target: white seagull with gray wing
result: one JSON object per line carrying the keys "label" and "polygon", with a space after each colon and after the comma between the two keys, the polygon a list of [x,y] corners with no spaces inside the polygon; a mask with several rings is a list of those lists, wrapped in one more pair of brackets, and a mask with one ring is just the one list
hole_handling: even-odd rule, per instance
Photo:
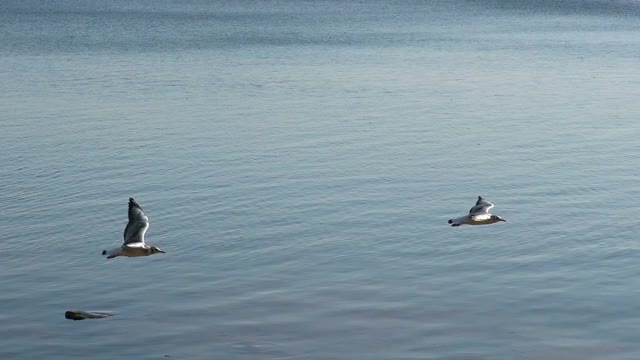
{"label": "white seagull with gray wing", "polygon": [[456,227],[464,224],[473,225],[483,225],[492,224],[497,222],[506,221],[499,216],[490,214],[489,210],[493,208],[494,204],[486,200],[480,196],[478,196],[478,199],[475,205],[470,209],[469,214],[458,218],[448,220],[448,222],[452,227]]}
{"label": "white seagull with gray wing", "polygon": [[133,198],[129,198],[128,213],[128,222],[124,231],[124,242],[122,246],[109,250],[103,250],[101,255],[106,255],[108,260],[120,256],[135,257],[152,255],[158,253],[166,253],[157,247],[146,244],[144,238],[145,233],[149,226],[149,220],[138,203]]}

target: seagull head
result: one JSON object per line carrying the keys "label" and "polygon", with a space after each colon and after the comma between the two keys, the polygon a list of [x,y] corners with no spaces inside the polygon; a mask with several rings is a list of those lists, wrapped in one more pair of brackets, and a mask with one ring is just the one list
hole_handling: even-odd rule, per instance
{"label": "seagull head", "polygon": [[152,248],[151,246],[151,254],[161,253],[165,253],[165,251],[163,251],[157,247],[153,246]]}
{"label": "seagull head", "polygon": [[492,217],[496,222],[500,222],[501,221],[506,222],[506,220],[502,218],[501,217],[496,215],[492,215]]}

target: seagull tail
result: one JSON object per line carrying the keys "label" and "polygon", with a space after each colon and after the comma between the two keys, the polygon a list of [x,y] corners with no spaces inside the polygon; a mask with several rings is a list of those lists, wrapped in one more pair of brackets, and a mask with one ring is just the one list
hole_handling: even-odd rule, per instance
{"label": "seagull tail", "polygon": [[468,220],[468,216],[463,216],[461,217],[448,220],[448,223],[452,225],[451,226],[455,227],[467,223]]}
{"label": "seagull tail", "polygon": [[118,254],[122,252],[122,248],[120,247],[116,248],[115,248],[108,250],[103,250],[102,253],[103,256],[109,256]]}

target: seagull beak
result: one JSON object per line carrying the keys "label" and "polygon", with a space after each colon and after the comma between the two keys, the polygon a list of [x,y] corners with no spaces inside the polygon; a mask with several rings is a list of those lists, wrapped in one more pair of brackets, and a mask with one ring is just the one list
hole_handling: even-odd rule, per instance
{"label": "seagull beak", "polygon": [[157,251],[160,253],[165,253],[165,251],[159,250]]}

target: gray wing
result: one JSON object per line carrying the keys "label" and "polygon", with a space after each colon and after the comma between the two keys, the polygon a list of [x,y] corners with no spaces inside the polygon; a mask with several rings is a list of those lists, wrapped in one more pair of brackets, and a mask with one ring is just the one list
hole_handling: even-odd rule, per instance
{"label": "gray wing", "polygon": [[124,231],[124,244],[137,243],[144,243],[144,235],[149,226],[149,222],[147,217],[138,203],[132,198],[129,199],[128,216],[129,220]]}
{"label": "gray wing", "polygon": [[479,196],[475,206],[470,209],[469,214],[472,215],[477,215],[488,214],[489,210],[494,207],[494,204],[490,202],[485,200],[480,196]]}

